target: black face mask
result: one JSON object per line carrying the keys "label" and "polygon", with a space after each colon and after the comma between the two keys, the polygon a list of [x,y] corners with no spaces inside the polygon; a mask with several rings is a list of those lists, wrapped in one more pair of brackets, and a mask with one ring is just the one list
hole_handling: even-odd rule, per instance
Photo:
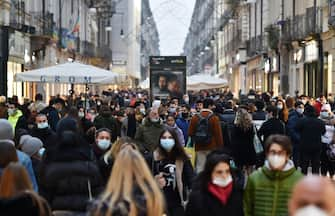
{"label": "black face mask", "polygon": [[185,112],[185,114],[183,111],[182,116],[184,119],[185,119],[189,117],[189,113]]}

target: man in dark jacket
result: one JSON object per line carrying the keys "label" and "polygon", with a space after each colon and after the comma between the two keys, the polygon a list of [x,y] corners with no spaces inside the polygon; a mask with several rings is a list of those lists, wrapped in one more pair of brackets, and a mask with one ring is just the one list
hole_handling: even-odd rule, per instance
{"label": "man in dark jacket", "polygon": [[184,139],[185,144],[187,144],[188,138],[188,131],[190,120],[189,118],[190,114],[190,107],[187,105],[182,105],[181,110],[181,115],[176,121],[177,126],[181,129],[183,133]]}
{"label": "man in dark jacket", "polygon": [[296,167],[300,166],[299,165],[299,160],[300,152],[298,146],[299,148],[300,139],[300,135],[296,129],[296,125],[299,119],[303,118],[304,117],[303,112],[304,114],[304,105],[301,101],[297,101],[295,104],[295,109],[290,110],[288,119],[287,128],[286,127],[288,136],[291,138],[293,148],[293,152],[292,157],[293,155],[293,161]]}
{"label": "man in dark jacket", "polygon": [[64,106],[65,106],[65,102],[61,98],[58,98],[50,100],[50,102],[48,107],[41,111],[41,113],[46,114],[49,124],[50,128],[54,131],[56,131],[56,127],[58,123],[62,116],[61,117],[61,112]]}
{"label": "man in dark jacket", "polygon": [[231,101],[227,101],[229,102],[226,102],[224,106],[224,110],[222,114],[220,116],[220,120],[225,122],[226,123],[231,123],[231,125],[234,121],[236,116],[236,112],[233,109],[233,102]]}
{"label": "man in dark jacket", "polygon": [[57,138],[56,137],[56,133],[51,129],[50,128],[48,123],[47,116],[44,114],[38,114],[35,119],[35,126],[31,131],[31,136],[39,138],[43,143],[44,147],[47,149],[55,146]]}
{"label": "man in dark jacket", "polygon": [[321,140],[321,136],[326,133],[325,123],[321,120],[317,118],[316,111],[314,107],[310,106],[306,106],[305,113],[306,117],[298,120],[296,125],[296,129],[300,135],[300,146],[301,166],[303,174],[307,175],[307,171],[310,161],[312,165],[312,170],[313,174],[319,174],[320,162],[321,147],[322,145]]}
{"label": "man in dark jacket", "polygon": [[261,100],[257,100],[256,102],[255,100],[255,105],[257,109],[257,111],[252,114],[253,120],[266,120],[266,115],[267,113],[263,110],[265,106],[264,102]]}
{"label": "man in dark jacket", "polygon": [[278,111],[277,107],[273,106],[269,106],[266,108],[267,114],[267,118],[268,120],[264,122],[258,131],[258,135],[261,139],[262,136],[264,138],[260,140],[264,141],[262,142],[264,143],[269,136],[273,134],[281,134],[285,135],[285,125],[278,117]]}

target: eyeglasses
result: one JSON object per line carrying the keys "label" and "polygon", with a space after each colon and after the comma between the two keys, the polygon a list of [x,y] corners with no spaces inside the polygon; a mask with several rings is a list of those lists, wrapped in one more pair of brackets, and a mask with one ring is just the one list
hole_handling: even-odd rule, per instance
{"label": "eyeglasses", "polygon": [[269,155],[273,155],[284,156],[286,155],[286,151],[280,151],[270,150],[269,153]]}

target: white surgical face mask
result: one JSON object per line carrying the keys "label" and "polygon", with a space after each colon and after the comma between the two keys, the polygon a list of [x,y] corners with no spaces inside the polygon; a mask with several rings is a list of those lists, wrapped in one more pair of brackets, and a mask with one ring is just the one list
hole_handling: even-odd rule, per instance
{"label": "white surgical face mask", "polygon": [[329,214],[322,209],[313,205],[310,205],[303,207],[297,210],[293,216],[329,216]]}
{"label": "white surgical face mask", "polygon": [[9,116],[11,116],[15,114],[15,109],[13,109],[9,108],[7,111]]}
{"label": "white surgical face mask", "polygon": [[329,113],[326,111],[324,111],[320,113],[320,116],[323,118],[328,118],[329,117]]}
{"label": "white surgical face mask", "polygon": [[286,161],[286,160],[285,156],[274,155],[270,155],[269,157],[268,155],[268,160],[271,166],[271,168],[276,169],[276,170],[280,168],[285,165]]}
{"label": "white surgical face mask", "polygon": [[231,175],[228,176],[228,177],[224,179],[222,178],[214,178],[212,181],[213,184],[218,186],[221,187],[225,187],[230,184],[233,180]]}
{"label": "white surgical face mask", "polygon": [[102,150],[107,150],[110,146],[111,142],[110,144],[110,140],[106,139],[99,139],[97,143],[97,146]]}
{"label": "white surgical face mask", "polygon": [[43,157],[44,154],[46,149],[44,147],[40,148],[40,150],[38,151],[38,155],[41,157]]}
{"label": "white surgical face mask", "polygon": [[41,122],[43,123],[38,123],[37,126],[38,129],[44,129],[49,127],[48,122]]}
{"label": "white surgical face mask", "polygon": [[304,109],[302,108],[297,108],[296,110],[299,114],[303,114],[304,113]]}
{"label": "white surgical face mask", "polygon": [[155,123],[159,122],[160,119],[158,118],[150,118],[151,122]]}
{"label": "white surgical face mask", "polygon": [[173,139],[160,139],[160,141],[162,148],[166,150],[168,152],[170,152],[173,148],[175,145],[175,140]]}
{"label": "white surgical face mask", "polygon": [[283,109],[283,105],[277,105],[277,107],[280,111],[281,110]]}
{"label": "white surgical face mask", "polygon": [[78,112],[78,116],[81,118],[83,118],[85,115],[85,113],[83,112]]}

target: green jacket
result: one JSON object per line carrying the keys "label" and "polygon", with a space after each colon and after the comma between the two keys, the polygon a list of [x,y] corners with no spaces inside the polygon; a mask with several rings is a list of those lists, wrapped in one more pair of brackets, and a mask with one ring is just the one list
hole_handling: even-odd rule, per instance
{"label": "green jacket", "polygon": [[13,129],[14,132],[15,130],[15,128],[17,123],[19,119],[23,114],[22,114],[21,110],[17,109],[15,113],[16,114],[12,116],[8,116],[8,120],[11,125],[12,125]]}
{"label": "green jacket", "polygon": [[147,118],[145,118],[143,124],[139,126],[137,130],[136,129],[135,139],[137,142],[141,152],[147,152],[145,151],[153,152],[157,147],[159,143],[159,137],[160,135],[164,129],[164,127],[161,122],[154,123],[152,122]]}
{"label": "green jacket", "polygon": [[288,216],[288,206],[287,204],[294,186],[303,176],[300,172],[296,170],[292,162],[290,160],[283,171],[274,171],[270,170],[268,165],[265,165],[254,172],[249,176],[243,199],[244,209],[245,216]]}

